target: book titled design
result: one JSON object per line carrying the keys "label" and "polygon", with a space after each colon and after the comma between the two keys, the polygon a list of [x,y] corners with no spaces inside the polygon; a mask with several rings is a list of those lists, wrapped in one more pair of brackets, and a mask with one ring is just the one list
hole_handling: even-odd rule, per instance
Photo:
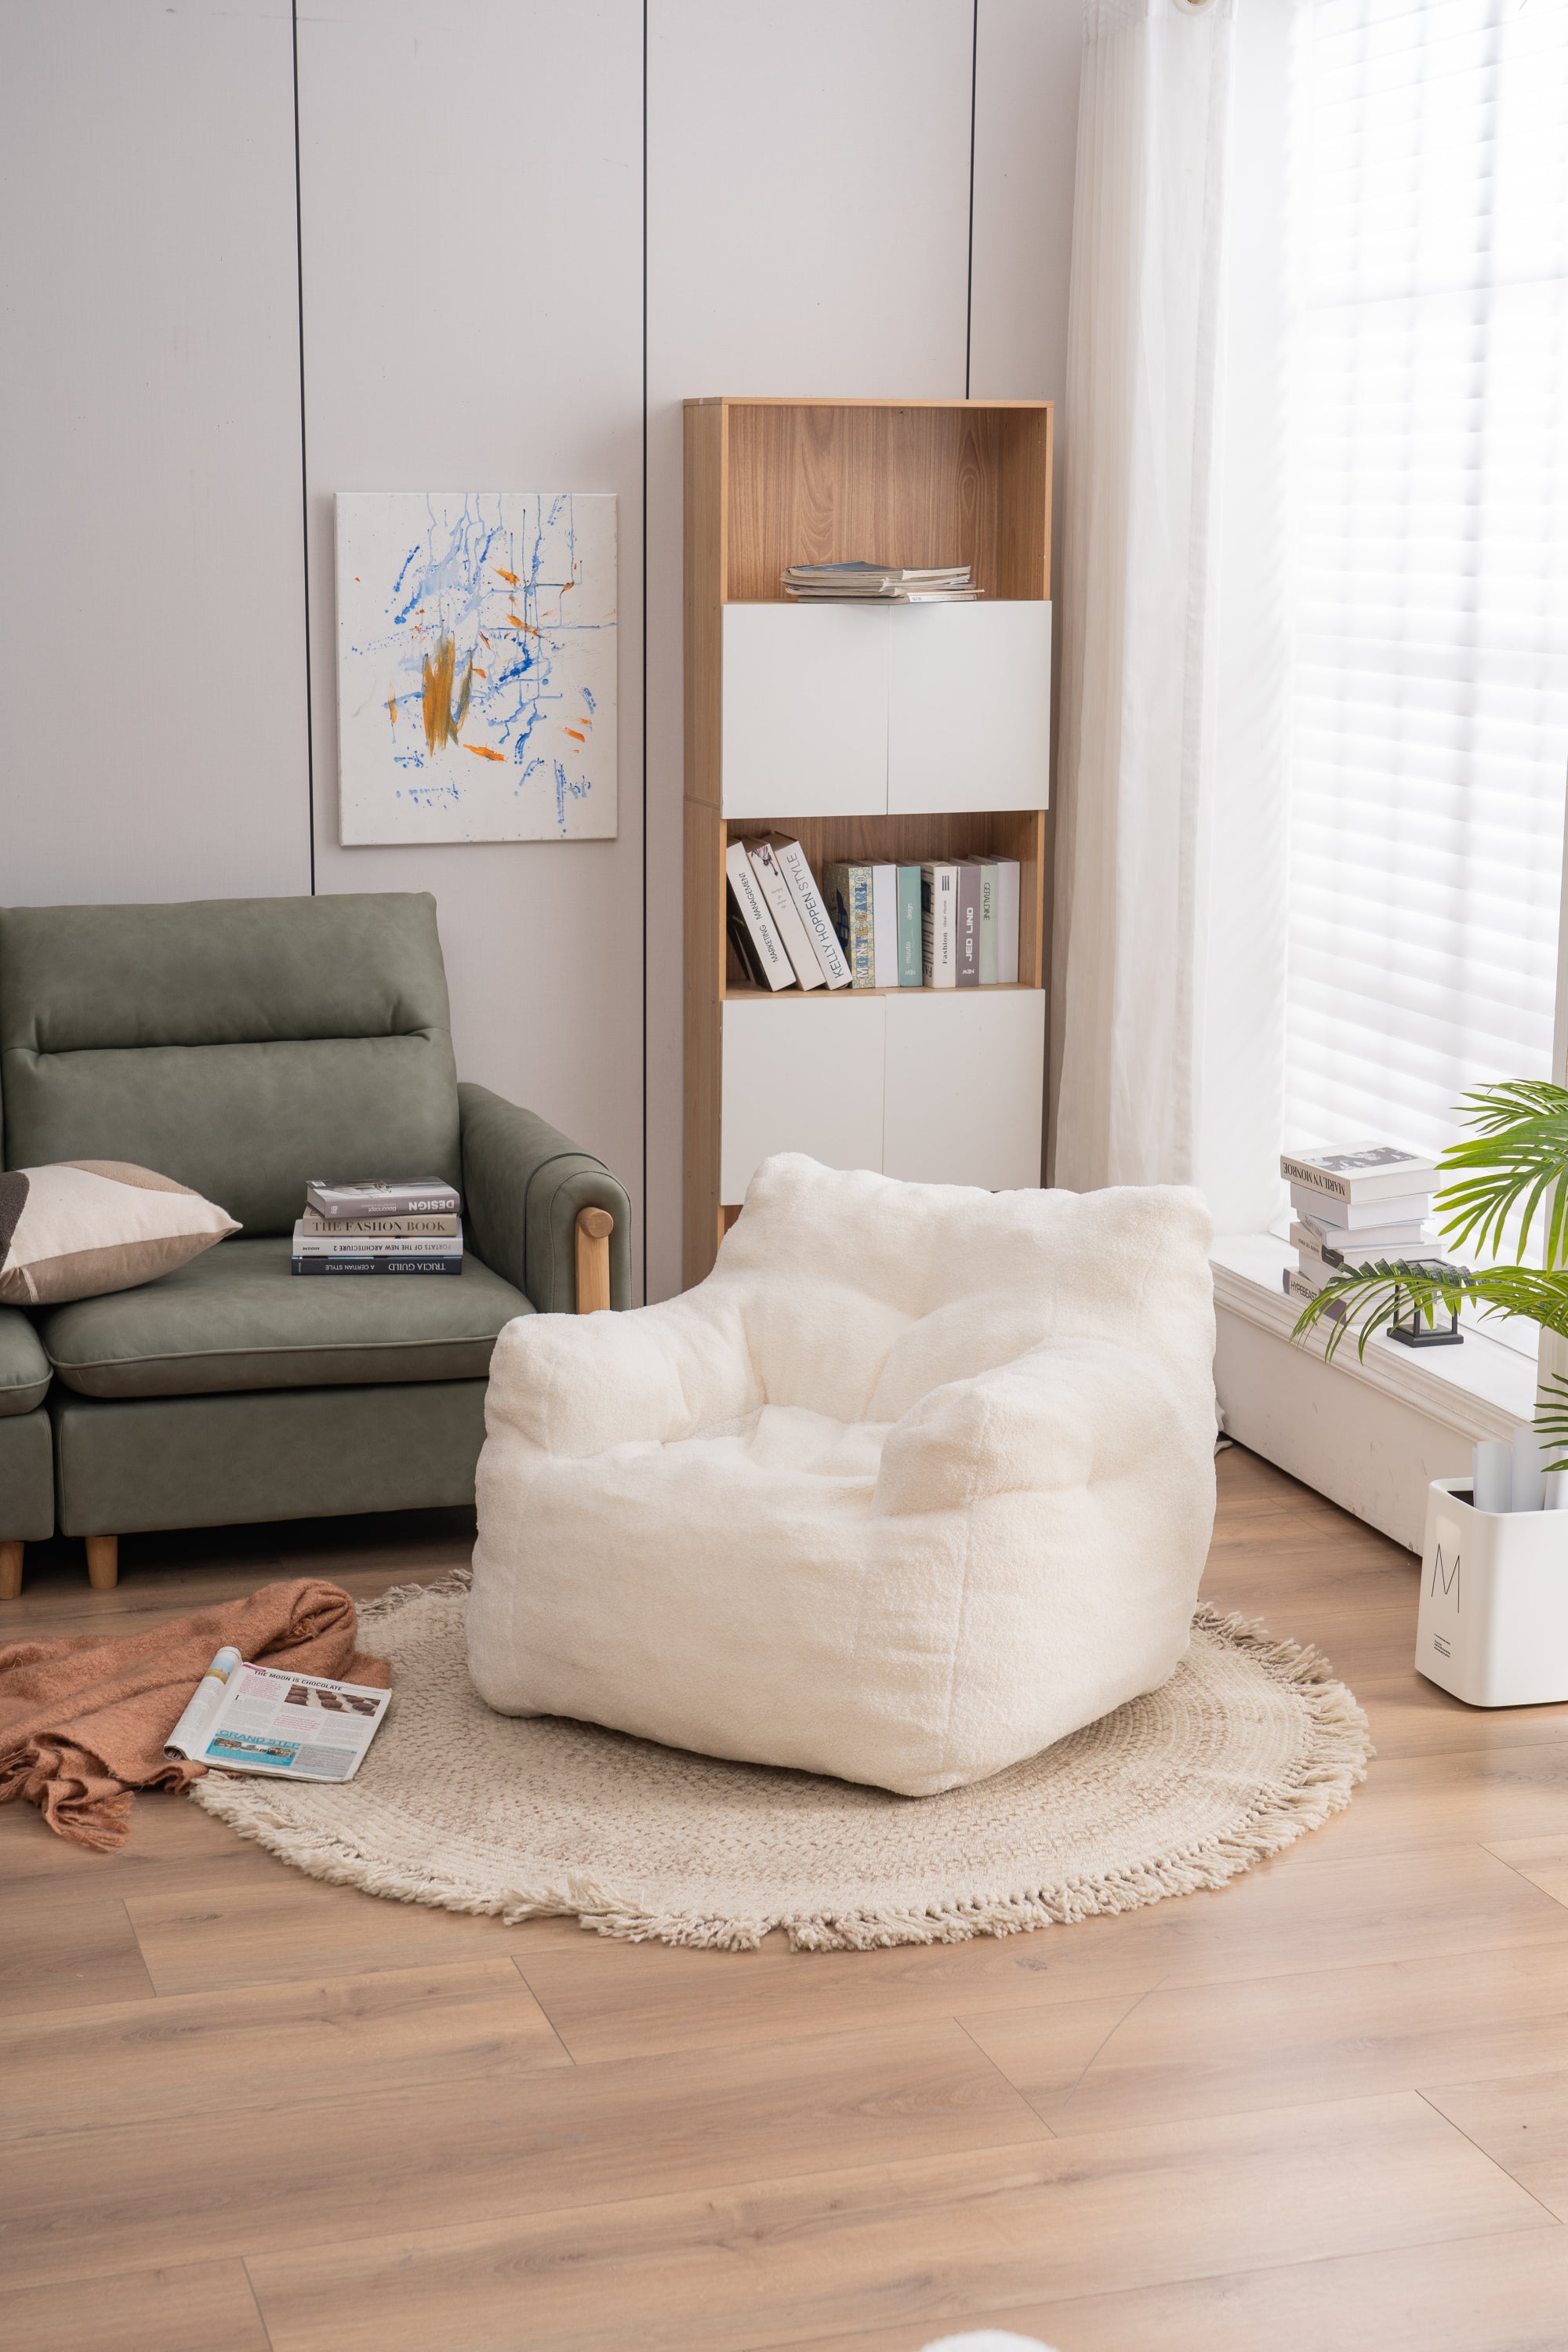
{"label": "book titled design", "polygon": [[765,901],[744,841],[732,842],[726,850],[725,863],[730,901],[730,934],[742,962],[755,984],[775,992],[796,984],[795,971]]}
{"label": "book titled design", "polygon": [[872,866],[874,985],[879,990],[892,990],[900,985],[898,927],[898,866],[879,862]]}
{"label": "book titled design", "polygon": [[1366,1143],[1281,1154],[1280,1173],[1294,1186],[1304,1187],[1329,1199],[1357,1205],[1390,1198],[1429,1192],[1437,1181],[1436,1165],[1431,1157],[1388,1144]]}
{"label": "book titled design", "polygon": [[807,937],[818,959],[827,988],[833,990],[850,985],[851,975],[823,896],[798,840],[776,833],[764,837],[796,904]]}
{"label": "book titled design", "polygon": [[958,865],[956,962],[956,985],[965,988],[980,984],[980,866],[972,860]]}
{"label": "book titled design", "polygon": [[371,1216],[458,1215],[462,1202],[457,1189],[447,1182],[380,1180],[309,1180],[306,1190],[306,1209],[331,1223]]}
{"label": "book titled design", "polygon": [[956,864],[931,862],[921,866],[922,950],[922,984],[941,988],[954,987],[957,980],[957,923],[958,870]]}
{"label": "book titled design", "polygon": [[792,968],[803,991],[823,986],[825,975],[805,928],[791,892],[768,841],[747,843],[750,860]]}
{"label": "book titled design", "polygon": [[869,863],[837,861],[825,866],[823,880],[826,889],[828,908],[851,977],[852,988],[868,991],[875,986],[873,929],[874,921],[872,868]]}
{"label": "book titled design", "polygon": [[921,868],[918,864],[900,865],[897,868],[898,982],[900,986],[921,986],[923,978],[923,961],[921,900]]}

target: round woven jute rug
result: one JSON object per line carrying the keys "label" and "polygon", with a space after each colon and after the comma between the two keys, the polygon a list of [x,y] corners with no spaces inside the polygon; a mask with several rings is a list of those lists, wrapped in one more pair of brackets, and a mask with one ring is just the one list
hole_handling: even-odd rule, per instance
{"label": "round woven jute rug", "polygon": [[1220,1885],[1310,1832],[1347,1805],[1372,1753],[1364,1714],[1319,1656],[1235,1617],[1199,1609],[1188,1654],[1164,1686],[985,1782],[918,1800],[804,1773],[718,1761],[559,1717],[512,1719],[489,1711],[469,1686],[464,1641],[465,1579],[391,1592],[360,1610],[364,1646],[393,1661],[395,1699],[355,1780],[335,1787],[212,1773],[192,1786],[194,1801],[305,1873],[387,1897],[517,1920],[563,1914],[607,1937],[742,1949],[780,1927],[797,1948],[842,1948],[965,1939],[1065,1923]]}

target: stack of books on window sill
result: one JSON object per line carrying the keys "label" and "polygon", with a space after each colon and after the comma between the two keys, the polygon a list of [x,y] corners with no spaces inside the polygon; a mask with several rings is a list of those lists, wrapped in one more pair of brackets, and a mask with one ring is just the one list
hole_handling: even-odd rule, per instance
{"label": "stack of books on window sill", "polygon": [[291,1270],[294,1275],[462,1275],[463,1258],[460,1194],[448,1183],[380,1180],[311,1180],[307,1186],[305,1211],[293,1228]]}
{"label": "stack of books on window sill", "polygon": [[908,604],[973,601],[983,593],[972,583],[969,565],[924,568],[890,567],[862,562],[793,565],[780,574],[786,599],[813,603],[893,603]]}
{"label": "stack of books on window sill", "polygon": [[1280,1171],[1289,1183],[1293,1214],[1289,1239],[1298,1251],[1298,1267],[1282,1272],[1285,1295],[1305,1303],[1339,1276],[1383,1262],[1436,1268],[1448,1263],[1426,1221],[1438,1174],[1432,1158],[1384,1143],[1362,1143],[1280,1155]]}
{"label": "stack of books on window sill", "polygon": [[1019,973],[1020,865],[1016,859],[986,856],[921,863],[837,861],[825,866],[819,887],[798,841],[773,833],[759,840],[731,842],[726,853],[730,938],[742,968],[755,985],[769,990],[940,988],[1016,984]]}

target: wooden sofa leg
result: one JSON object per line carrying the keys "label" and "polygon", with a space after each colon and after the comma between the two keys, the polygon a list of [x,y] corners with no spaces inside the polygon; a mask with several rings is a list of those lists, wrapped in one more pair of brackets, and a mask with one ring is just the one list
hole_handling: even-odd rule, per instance
{"label": "wooden sofa leg", "polygon": [[118,1536],[90,1536],[85,1538],[89,1584],[94,1591],[109,1591],[116,1587],[118,1576]]}
{"label": "wooden sofa leg", "polygon": [[21,1594],[23,1577],[24,1544],[21,1540],[6,1539],[0,1542],[0,1601],[16,1599]]}
{"label": "wooden sofa leg", "polygon": [[603,1208],[588,1207],[578,1213],[575,1224],[576,1312],[583,1313],[611,1308],[609,1242],[614,1227],[613,1214]]}

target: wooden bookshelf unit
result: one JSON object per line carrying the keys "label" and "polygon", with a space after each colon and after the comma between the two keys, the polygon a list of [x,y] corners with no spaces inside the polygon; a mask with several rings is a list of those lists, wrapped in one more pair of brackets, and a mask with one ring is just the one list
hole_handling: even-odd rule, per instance
{"label": "wooden bookshelf unit", "polygon": [[[1044,1061],[1043,848],[1048,772],[1051,404],[710,399],[685,404],[685,1282],[706,1275],[758,1158],[781,1148],[916,1179],[1001,1186],[1038,1183]],[[774,831],[795,836],[817,876],[830,860],[1015,856],[1020,865],[1019,983],[1005,987],[765,992],[744,979],[728,942],[723,858],[731,842]],[[969,563],[983,597],[972,604],[924,606],[802,606],[785,599],[778,574],[790,563],[858,560],[909,566]]]}

